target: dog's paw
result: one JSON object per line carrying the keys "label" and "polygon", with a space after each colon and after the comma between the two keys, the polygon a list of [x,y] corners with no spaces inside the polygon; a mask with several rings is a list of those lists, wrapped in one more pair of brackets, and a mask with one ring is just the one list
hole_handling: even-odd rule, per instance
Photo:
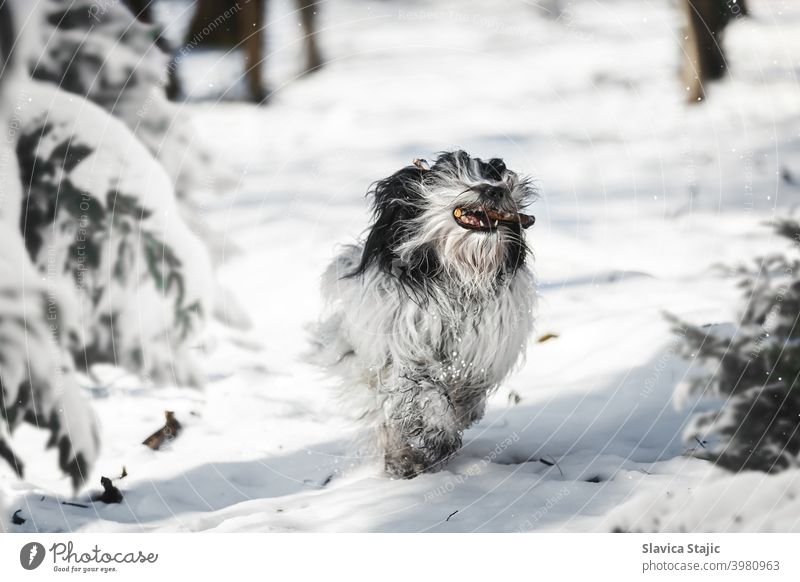
{"label": "dog's paw", "polygon": [[412,380],[410,376],[403,378],[384,406],[386,417],[383,425],[382,438],[386,470],[391,475],[404,478],[411,478],[421,473],[438,471],[461,447],[461,433],[455,409],[444,391],[428,380]]}
{"label": "dog's paw", "polygon": [[440,438],[432,439],[421,446],[417,446],[406,444],[387,450],[384,456],[386,473],[393,477],[411,479],[423,473],[439,471],[455,454],[460,447],[461,442],[460,435],[453,435],[448,439],[443,433]]}
{"label": "dog's paw", "polygon": [[399,449],[385,452],[385,471],[391,477],[395,478],[410,479],[430,470],[429,462],[425,455],[419,450],[406,446]]}

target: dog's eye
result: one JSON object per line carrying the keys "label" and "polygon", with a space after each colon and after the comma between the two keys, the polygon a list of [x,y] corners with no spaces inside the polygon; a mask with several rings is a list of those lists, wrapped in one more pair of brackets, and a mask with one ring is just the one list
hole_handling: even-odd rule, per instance
{"label": "dog's eye", "polygon": [[502,159],[494,158],[489,160],[488,164],[491,171],[490,173],[492,178],[497,180],[501,180],[503,175],[506,170],[505,164]]}

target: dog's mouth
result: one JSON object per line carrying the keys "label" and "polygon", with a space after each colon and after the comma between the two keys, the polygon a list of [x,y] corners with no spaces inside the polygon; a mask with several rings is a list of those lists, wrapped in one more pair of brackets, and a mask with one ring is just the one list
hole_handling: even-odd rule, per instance
{"label": "dog's mouth", "polygon": [[514,212],[510,212],[483,207],[474,207],[470,208],[458,207],[453,210],[453,215],[455,220],[458,225],[465,229],[486,232],[497,230],[501,226],[520,225],[523,229],[527,229],[535,223],[535,216]]}

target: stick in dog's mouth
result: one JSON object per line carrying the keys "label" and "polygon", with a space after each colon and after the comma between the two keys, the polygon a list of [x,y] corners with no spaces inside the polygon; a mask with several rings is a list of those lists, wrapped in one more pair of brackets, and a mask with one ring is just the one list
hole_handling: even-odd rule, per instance
{"label": "stick in dog's mouth", "polygon": [[487,232],[496,230],[500,225],[508,225],[519,224],[523,229],[527,229],[534,224],[535,220],[534,216],[521,213],[502,211],[483,207],[470,208],[458,207],[453,210],[454,219],[462,228]]}

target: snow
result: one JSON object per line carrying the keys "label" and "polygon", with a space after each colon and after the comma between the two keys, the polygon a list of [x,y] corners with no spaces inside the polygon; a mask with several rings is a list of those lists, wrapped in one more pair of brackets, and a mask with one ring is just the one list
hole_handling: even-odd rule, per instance
{"label": "snow", "polygon": [[[203,346],[208,384],[202,391],[172,386],[153,388],[110,366],[83,380],[102,425],[103,447],[95,473],[116,478],[124,465],[129,475],[116,483],[126,497],[122,505],[63,506],[62,500],[85,503],[90,491],[71,499],[67,480],[54,477],[54,452],[41,453],[45,436],[26,426],[14,433],[14,445],[28,464],[25,482],[0,466],[0,531],[586,531],[637,530],[736,531],[800,529],[800,472],[731,475],[685,453],[698,444],[682,442],[681,434],[691,415],[714,405],[707,401],[676,402],[673,393],[686,371],[664,311],[701,324],[734,321],[740,294],[725,266],[776,250],[780,244],[765,223],[794,206],[800,180],[800,112],[797,95],[800,46],[800,6],[782,0],[754,0],[753,18],[733,23],[726,36],[732,75],[712,88],[709,102],[687,109],[677,80],[679,12],[667,1],[565,1],[568,11],[547,13],[553,2],[490,3],[478,0],[388,1],[339,0],[321,5],[322,42],[329,64],[311,77],[296,80],[299,46],[289,1],[274,2],[267,75],[276,91],[270,105],[260,108],[215,99],[242,69],[234,55],[190,54],[183,73],[194,96],[182,110],[193,115],[200,136],[212,143],[219,162],[241,176],[235,190],[225,197],[209,197],[202,206],[204,221],[225,233],[227,246],[243,250],[220,269],[221,281],[248,310],[254,327],[245,333],[216,326]],[[480,157],[504,157],[508,167],[534,175],[541,196],[532,209],[538,221],[529,233],[540,287],[539,315],[525,365],[491,398],[484,420],[466,433],[461,454],[443,471],[405,482],[382,476],[378,461],[353,457],[354,426],[334,396],[334,381],[301,359],[308,345],[305,327],[319,312],[318,278],[339,244],[352,242],[367,224],[366,186],[413,160],[458,146]],[[165,450],[151,451],[139,443],[163,424],[163,410],[173,410],[185,429]],[[11,515],[19,508],[26,524],[11,525]],[[177,3],[162,6],[163,13],[182,14]],[[559,335],[542,344],[534,340],[545,332]]]}

